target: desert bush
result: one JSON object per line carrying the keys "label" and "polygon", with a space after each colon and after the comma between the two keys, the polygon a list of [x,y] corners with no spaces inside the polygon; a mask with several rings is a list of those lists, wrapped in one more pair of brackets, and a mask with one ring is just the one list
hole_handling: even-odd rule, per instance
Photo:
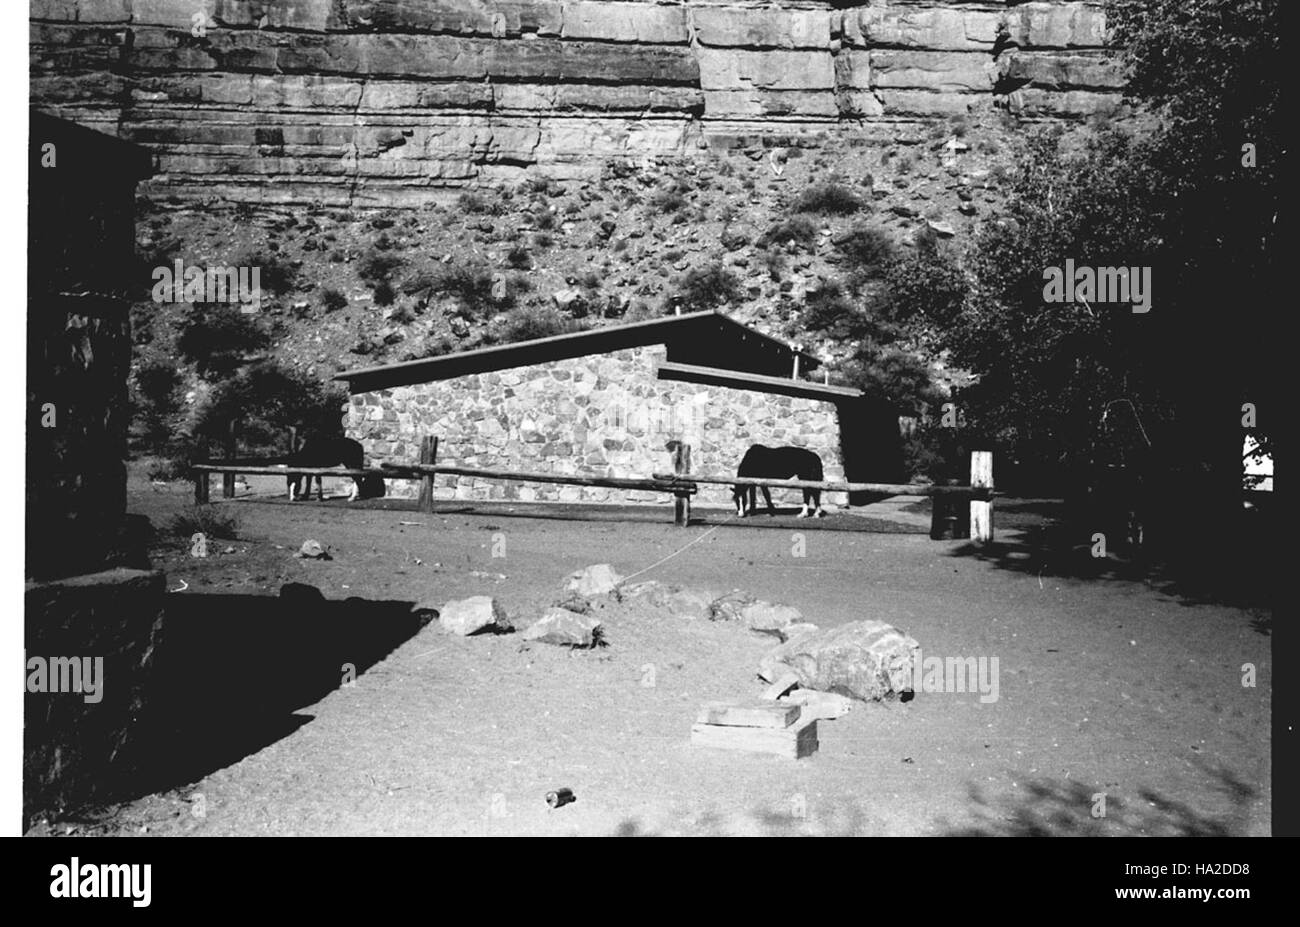
{"label": "desert bush", "polygon": [[815,223],[805,215],[797,215],[771,226],[761,237],[758,243],[763,246],[770,245],[780,245],[792,242],[797,245],[806,247],[812,245],[818,237],[818,229]]}
{"label": "desert bush", "polygon": [[670,214],[678,212],[686,207],[687,201],[684,195],[676,189],[664,189],[656,192],[650,199],[650,206],[656,212],[662,214]]}
{"label": "desert bush", "polygon": [[177,537],[188,538],[197,533],[203,533],[207,538],[228,539],[236,539],[239,523],[238,516],[233,510],[212,505],[195,505],[172,517],[169,526],[170,532]]}
{"label": "desert bush", "polygon": [[193,363],[200,375],[206,378],[226,376],[244,364],[252,354],[266,348],[269,338],[258,317],[227,304],[192,304],[187,309],[179,325],[176,347],[181,357]]}
{"label": "desert bush", "polygon": [[298,272],[292,263],[281,257],[259,258],[251,254],[245,254],[235,260],[233,266],[255,268],[259,268],[259,277],[262,290],[273,295],[281,295],[292,292],[297,286]]}
{"label": "desert bush", "polygon": [[822,183],[810,187],[801,192],[794,204],[794,211],[801,213],[812,213],[828,215],[847,215],[858,211],[864,206],[861,200],[850,188],[834,183]]}
{"label": "desert bush", "polygon": [[763,252],[762,260],[769,275],[774,281],[780,281],[788,267],[788,260],[784,252],[774,247],[769,247]]}
{"label": "desert bush", "polygon": [[510,343],[546,337],[584,330],[585,326],[576,320],[565,316],[553,308],[526,307],[510,312],[497,338],[504,343]]}
{"label": "desert bush", "polygon": [[866,277],[877,277],[884,274],[894,256],[893,242],[883,230],[873,227],[858,227],[851,230],[851,236],[839,242],[837,246],[844,258],[846,266],[856,274]]}
{"label": "desert bush", "polygon": [[333,384],[324,383],[301,372],[288,369],[273,361],[267,360],[250,365],[214,388],[196,415],[191,434],[193,442],[213,441],[224,442],[230,434],[231,424],[235,424],[242,454],[283,453],[288,428],[297,427],[304,433],[327,435],[340,433],[341,413],[347,398],[346,392]]}
{"label": "desert bush", "polygon": [[486,266],[478,263],[468,263],[447,267],[437,279],[436,286],[437,290],[458,300],[463,313],[472,318],[486,318],[493,309],[492,290],[492,273]]}
{"label": "desert bush", "polygon": [[337,289],[331,288],[326,288],[322,290],[321,298],[325,309],[330,312],[337,311],[346,307],[350,304],[347,296]]}
{"label": "desert bush", "polygon": [[380,306],[388,306],[392,305],[396,298],[396,292],[393,286],[386,279],[376,284],[372,292],[375,305]]}
{"label": "desert bush", "polygon": [[527,269],[531,267],[531,260],[527,248],[521,244],[516,244],[507,252],[506,259],[506,264],[511,267],[517,269]]}
{"label": "desert bush", "polygon": [[387,280],[399,269],[405,264],[404,259],[397,255],[390,253],[375,251],[367,255],[358,267],[358,274],[366,282],[374,284]]}
{"label": "desert bush", "polygon": [[732,271],[717,265],[704,268],[692,268],[684,274],[677,293],[684,310],[695,311],[709,309],[739,301],[742,295],[739,278]]}

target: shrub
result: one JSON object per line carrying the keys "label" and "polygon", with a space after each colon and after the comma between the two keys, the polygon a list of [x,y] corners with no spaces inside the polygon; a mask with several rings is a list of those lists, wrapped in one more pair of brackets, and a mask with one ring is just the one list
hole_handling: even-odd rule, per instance
{"label": "shrub", "polygon": [[545,232],[541,232],[533,236],[534,246],[542,250],[550,248],[553,244],[553,237]]}
{"label": "shrub", "polygon": [[740,279],[733,273],[725,268],[716,265],[706,268],[692,268],[684,275],[678,292],[683,308],[694,311],[709,309],[739,301],[741,297]]}
{"label": "shrub", "polygon": [[394,254],[381,252],[372,252],[363,260],[358,268],[358,274],[365,281],[372,284],[387,280],[404,264],[404,260],[399,256]]}
{"label": "shrub", "polygon": [[655,211],[662,214],[669,214],[679,212],[687,205],[686,199],[677,189],[659,190],[654,194],[650,201],[651,208]]}
{"label": "shrub", "polygon": [[808,330],[837,339],[849,339],[861,337],[863,333],[860,321],[861,312],[844,293],[841,285],[836,281],[828,281],[821,288],[807,297],[802,325]]}
{"label": "shrub", "polygon": [[851,237],[839,242],[837,246],[843,255],[846,263],[850,270],[862,276],[875,277],[883,275],[894,256],[894,245],[889,236],[879,228],[869,227],[859,227],[851,230]]}
{"label": "shrub", "polygon": [[181,357],[193,363],[200,374],[206,378],[211,375],[226,376],[244,364],[250,355],[266,347],[270,339],[257,317],[226,304],[192,304],[181,321],[176,347]]}
{"label": "shrub", "polygon": [[555,217],[553,213],[548,210],[545,210],[536,215],[534,219],[534,223],[539,230],[549,230],[554,228],[555,222]]}
{"label": "shrub", "polygon": [[818,236],[818,229],[815,223],[805,215],[797,215],[781,222],[769,228],[759,240],[759,244],[764,246],[774,244],[779,245],[791,242],[801,246],[808,246],[814,243]]}
{"label": "shrub", "polygon": [[856,212],[864,206],[858,196],[847,187],[833,183],[824,183],[815,185],[804,190],[795,201],[794,208],[796,212],[835,215],[847,215]]}
{"label": "shrub", "polygon": [[516,244],[507,252],[506,259],[507,266],[517,269],[528,269],[531,265],[531,260],[527,248],[520,244]]}
{"label": "shrub", "polygon": [[234,266],[258,268],[262,291],[277,295],[281,295],[291,292],[296,288],[298,273],[293,265],[281,257],[273,257],[259,260],[250,253],[236,259]]}
{"label": "shrub", "polygon": [[788,266],[788,260],[784,252],[776,248],[768,248],[763,252],[762,259],[770,277],[776,281],[780,281]]}
{"label": "shrub", "polygon": [[203,533],[207,538],[228,539],[236,539],[239,524],[237,513],[212,505],[195,505],[174,516],[171,520],[169,527],[172,534],[185,539],[197,533]]}
{"label": "shrub", "polygon": [[392,305],[396,298],[396,292],[392,285],[386,280],[378,283],[373,290],[373,295],[374,303],[378,306],[388,306]]}
{"label": "shrub", "polygon": [[285,436],[290,427],[298,427],[305,433],[325,435],[338,434],[341,423],[340,411],[346,402],[346,393],[333,384],[325,384],[313,377],[287,369],[270,360],[250,365],[216,387],[196,414],[192,435],[195,441],[211,440],[224,441],[229,434],[232,421],[236,423],[242,453],[254,455],[264,452],[281,453],[284,449]]}
{"label": "shrub", "polygon": [[189,472],[188,461],[181,459],[161,458],[151,463],[147,470],[147,478],[152,481],[171,482],[187,479]]}
{"label": "shrub", "polygon": [[487,316],[492,308],[492,273],[485,265],[471,263],[447,268],[437,280],[436,287],[440,292],[455,297],[460,303],[463,312],[472,317],[483,318]]}
{"label": "shrub", "polygon": [[554,309],[530,307],[516,310],[510,313],[499,335],[499,340],[505,343],[510,343],[541,338],[583,330],[585,326],[573,319],[563,315]]}
{"label": "shrub", "polygon": [[349,300],[347,296],[337,289],[331,288],[325,288],[322,292],[322,300],[326,311],[336,311],[344,308],[349,305]]}
{"label": "shrub", "polygon": [[464,192],[458,199],[458,205],[462,211],[472,214],[494,214],[499,211],[482,196],[473,192]]}

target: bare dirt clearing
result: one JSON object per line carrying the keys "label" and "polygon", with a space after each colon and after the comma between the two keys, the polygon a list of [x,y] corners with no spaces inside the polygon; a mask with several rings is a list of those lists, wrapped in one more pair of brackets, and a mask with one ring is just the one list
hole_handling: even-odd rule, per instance
{"label": "bare dirt clearing", "polygon": [[[152,794],[121,806],[34,828],[33,833],[266,834],[943,834],[947,833],[1264,834],[1269,832],[1271,641],[1258,617],[1237,608],[1186,603],[1138,580],[1065,577],[1020,542],[1043,518],[999,501],[997,556],[962,556],[966,542],[933,542],[907,524],[839,514],[815,523],[785,515],[736,521],[723,512],[699,511],[700,527],[672,528],[667,506],[617,510],[446,503],[432,516],[400,503],[237,501],[239,539],[211,542],[211,557],[195,560],[180,540],[153,552],[177,601],[168,625],[202,613],[215,635],[228,613],[231,639],[210,655],[222,665],[204,730],[186,732],[194,743],[217,739],[228,749],[194,754],[187,772],[148,786]],[[977,693],[922,693],[908,703],[858,705],[845,718],[820,722],[820,751],[801,761],[692,747],[689,730],[701,702],[758,695],[757,661],[776,641],[729,624],[608,614],[605,647],[583,652],[521,641],[519,634],[462,638],[393,620],[410,603],[490,594],[502,602],[521,630],[551,604],[565,575],[591,563],[610,562],[627,577],[698,539],[691,548],[639,577],[723,592],[736,588],[797,608],[823,628],[866,617],[889,622],[919,640],[926,655],[1000,658],[999,699],[985,705]],[[161,526],[190,499],[188,487],[132,482],[132,508]],[[308,537],[325,543],[335,559],[315,562],[294,556]],[[557,787],[573,788],[578,801],[553,811],[543,797]],[[300,590],[278,596],[286,582],[316,586],[329,605]],[[339,687],[342,661],[358,665],[355,686]],[[1243,688],[1241,666],[1259,667],[1258,688]],[[329,645],[311,639],[318,615],[322,624]],[[1106,793],[1105,817],[1094,817],[1098,793]],[[207,666],[194,679],[218,679]]]}

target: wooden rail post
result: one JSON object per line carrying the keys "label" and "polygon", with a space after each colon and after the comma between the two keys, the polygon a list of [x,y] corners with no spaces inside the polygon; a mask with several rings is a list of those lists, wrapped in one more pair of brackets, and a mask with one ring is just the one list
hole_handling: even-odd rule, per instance
{"label": "wooden rail post", "polygon": [[[972,540],[983,543],[990,543],[993,538],[993,499],[970,501],[970,524]],[[971,457],[971,467],[970,484],[972,488],[993,489],[993,455],[991,451],[973,451]]]}
{"label": "wooden rail post", "polygon": [[196,506],[209,504],[209,478],[210,474],[206,471],[194,471],[194,502]]}
{"label": "wooden rail post", "polygon": [[[237,457],[236,428],[236,423],[233,419],[229,424],[224,449],[225,458],[230,459]],[[233,498],[235,494],[236,473],[231,470],[222,474],[222,498]]]}
{"label": "wooden rail post", "polygon": [[[676,477],[686,477],[690,471],[690,445],[679,442],[675,442],[673,446],[673,472]],[[674,525],[684,527],[689,525],[690,515],[690,494],[686,492],[675,492],[674,497]]]}
{"label": "wooden rail post", "polygon": [[[434,474],[425,473],[421,476],[418,506],[419,511],[426,513],[432,513],[434,500],[433,491]],[[436,461],[438,442],[437,436],[424,436],[421,440],[419,459],[419,464],[433,466]]]}

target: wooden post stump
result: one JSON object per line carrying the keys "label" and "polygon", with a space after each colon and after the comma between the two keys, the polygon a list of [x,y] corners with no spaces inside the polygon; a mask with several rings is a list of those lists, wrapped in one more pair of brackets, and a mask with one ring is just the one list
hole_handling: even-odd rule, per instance
{"label": "wooden post stump", "polygon": [[[679,442],[673,442],[671,446],[673,458],[673,472],[676,477],[686,477],[690,471],[690,445]],[[676,526],[684,527],[689,525],[690,515],[690,492],[675,492],[674,497],[674,522]]]}
{"label": "wooden post stump", "polygon": [[[432,513],[434,500],[433,491],[433,483],[434,475],[427,473],[421,476],[418,506],[419,511],[426,513]],[[421,441],[419,463],[431,466],[435,464],[439,439],[435,436],[424,436]]]}
{"label": "wooden post stump", "polygon": [[[970,501],[970,535],[973,540],[982,543],[990,543],[993,538],[993,499],[984,500],[974,500]],[[973,451],[971,457],[971,471],[970,484],[972,488],[993,489],[993,455],[991,451]]]}
{"label": "wooden post stump", "polygon": [[[237,456],[236,423],[232,420],[228,427],[228,431],[225,443],[224,452],[226,459],[232,459]],[[222,497],[228,499],[235,497],[235,488],[236,474],[232,472],[222,473]]]}

